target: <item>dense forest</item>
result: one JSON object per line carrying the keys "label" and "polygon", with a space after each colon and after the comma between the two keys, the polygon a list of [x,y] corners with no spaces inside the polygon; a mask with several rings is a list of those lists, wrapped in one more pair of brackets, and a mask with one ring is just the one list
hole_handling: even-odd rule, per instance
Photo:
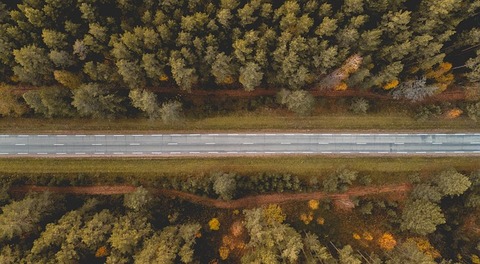
{"label": "dense forest", "polygon": [[[306,181],[290,175],[272,174],[249,176],[232,173],[216,172],[201,179],[166,177],[122,195],[78,195],[43,192],[25,194],[12,191],[23,187],[21,178],[2,178],[0,188],[0,263],[113,263],[270,263],[389,264],[480,263],[480,171],[462,172],[451,169],[439,171],[425,178],[413,172],[403,192],[380,194],[376,191],[359,195],[370,184],[369,175],[345,168],[339,168],[319,181]],[[221,204],[231,205],[242,198],[261,193],[301,192],[305,196],[305,190],[327,194],[324,199],[299,199],[280,204],[263,202],[258,198],[237,206],[217,206]],[[165,196],[165,189],[151,188],[155,185],[180,190],[182,194],[177,193],[172,197]],[[80,182],[58,182],[58,177],[51,177],[50,185],[82,184]],[[215,202],[198,203],[201,199]],[[43,183],[38,178],[36,184]]]}
{"label": "dense forest", "polygon": [[[290,100],[278,100],[293,110],[299,101],[307,105],[312,104],[312,99],[302,91],[312,89],[335,91],[355,89],[390,95],[394,98],[417,101],[444,91],[454,84],[478,83],[480,79],[480,0],[451,1],[365,0],[346,0],[342,1],[308,0],[275,1],[267,0],[173,1],[91,0],[14,0],[0,3],[0,81],[14,86],[3,85],[1,91],[3,100],[2,115],[23,115],[26,110],[15,102],[17,94],[9,95],[13,87],[46,87],[19,98],[38,114],[48,117],[57,116],[70,116],[75,109],[81,116],[109,115],[124,111],[121,95],[126,96],[131,89],[130,97],[135,107],[154,117],[159,115],[159,110],[154,110],[155,94],[143,89],[153,87],[176,88],[183,90],[202,89],[242,89],[250,91],[260,87],[281,91]],[[170,113],[180,106],[172,102],[162,110]]]}

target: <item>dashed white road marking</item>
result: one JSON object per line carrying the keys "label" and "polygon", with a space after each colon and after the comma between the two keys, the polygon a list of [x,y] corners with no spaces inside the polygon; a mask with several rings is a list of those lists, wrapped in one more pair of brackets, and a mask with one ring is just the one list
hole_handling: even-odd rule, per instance
{"label": "dashed white road marking", "polygon": [[0,155],[8,155],[10,153],[0,153]]}
{"label": "dashed white road marking", "polygon": [[150,136],[154,137],[163,137],[163,135],[161,134],[154,134]]}
{"label": "dashed white road marking", "polygon": [[103,152],[95,152],[94,155],[105,155],[105,153]]}
{"label": "dashed white road marking", "polygon": [[244,142],[243,145],[252,145],[255,143],[249,142]]}
{"label": "dashed white road marking", "polygon": [[227,152],[227,154],[237,154],[239,152],[234,152],[231,151]]}
{"label": "dashed white road marking", "polygon": [[365,145],[368,143],[360,142],[355,143],[358,145]]}
{"label": "dashed white road marking", "polygon": [[134,137],[143,137],[145,135],[141,135],[137,134],[139,135],[131,135]]}
{"label": "dashed white road marking", "polygon": [[24,146],[27,144],[21,143],[16,143],[15,146]]}
{"label": "dashed white road marking", "polygon": [[0,137],[9,137],[11,135],[0,135]]}
{"label": "dashed white road marking", "polygon": [[327,145],[330,143],[328,142],[320,142],[317,144],[322,145]]}
{"label": "dashed white road marking", "polygon": [[124,135],[112,135],[115,137],[124,137]]}
{"label": "dashed white road marking", "polygon": [[86,137],[86,135],[74,135],[77,137]]}
{"label": "dashed white road marking", "polygon": [[102,144],[100,143],[93,143],[90,145],[95,146],[102,146]]}
{"label": "dashed white road marking", "polygon": [[465,151],[454,151],[454,153],[465,153]]}
{"label": "dashed white road marking", "polygon": [[333,152],[320,152],[323,154],[331,154]]}
{"label": "dashed white road marking", "polygon": [[157,155],[162,154],[162,152],[152,152],[152,154]]}
{"label": "dashed white road marking", "polygon": [[228,134],[228,136],[238,136],[240,134]]}
{"label": "dashed white road marking", "polygon": [[434,142],[431,144],[436,145],[441,145],[444,143],[440,142]]}
{"label": "dashed white road marking", "polygon": [[213,142],[206,142],[205,145],[214,145],[217,143]]}
{"label": "dashed white road marking", "polygon": [[400,142],[396,142],[393,144],[398,145],[403,145],[406,143]]}
{"label": "dashed white road marking", "polygon": [[40,155],[47,155],[49,153],[41,152],[36,154]]}
{"label": "dashed white road marking", "polygon": [[74,154],[79,155],[86,155],[86,153],[82,152],[77,152]]}
{"label": "dashed white road marking", "polygon": [[282,142],[281,145],[289,145],[292,143],[288,142]]}
{"label": "dashed white road marking", "polygon": [[207,152],[210,154],[218,154],[220,152]]}
{"label": "dashed white road marking", "polygon": [[219,134],[208,134],[208,136],[219,136]]}
{"label": "dashed white road marking", "polygon": [[28,153],[23,153],[25,152],[21,153],[17,153],[17,155],[28,155]]}
{"label": "dashed white road marking", "polygon": [[265,134],[265,136],[276,136],[278,134]]}
{"label": "dashed white road marking", "polygon": [[190,134],[187,136],[195,137],[200,136],[200,134]]}
{"label": "dashed white road marking", "polygon": [[199,154],[201,152],[197,152],[196,152],[193,151],[188,153],[192,154]]}
{"label": "dashed white road marking", "polygon": [[170,152],[170,154],[181,154],[181,152]]}
{"label": "dashed white road marking", "polygon": [[68,153],[60,152],[55,154],[59,155],[66,155]]}
{"label": "dashed white road marking", "polygon": [[29,137],[29,135],[18,135],[18,137]]}
{"label": "dashed white road marking", "polygon": [[423,151],[418,151],[414,153],[420,154],[424,154],[427,152]]}
{"label": "dashed white road marking", "polygon": [[56,143],[52,145],[56,146],[64,146],[64,144],[60,143]]}
{"label": "dashed white road marking", "polygon": [[48,135],[37,135],[37,137],[48,137]]}
{"label": "dashed white road marking", "polygon": [[112,154],[117,155],[122,155],[125,153],[123,152],[115,152]]}
{"label": "dashed white road marking", "polygon": [[176,142],[171,142],[167,143],[167,145],[178,145],[178,143]]}
{"label": "dashed white road marking", "polygon": [[257,136],[257,134],[246,134],[246,136]]}
{"label": "dashed white road marking", "polygon": [[143,152],[132,152],[133,155],[143,155]]}
{"label": "dashed white road marking", "polygon": [[128,145],[133,146],[138,146],[141,144],[139,143],[131,143]]}
{"label": "dashed white road marking", "polygon": [[443,151],[437,151],[434,153],[439,154],[443,154],[447,152]]}
{"label": "dashed white road marking", "polygon": [[67,137],[67,135],[56,135],[56,137]]}
{"label": "dashed white road marking", "polygon": [[170,134],[170,136],[174,137],[178,137],[183,135],[177,134]]}
{"label": "dashed white road marking", "polygon": [[358,153],[362,154],[369,154],[371,152],[367,152],[363,151]]}

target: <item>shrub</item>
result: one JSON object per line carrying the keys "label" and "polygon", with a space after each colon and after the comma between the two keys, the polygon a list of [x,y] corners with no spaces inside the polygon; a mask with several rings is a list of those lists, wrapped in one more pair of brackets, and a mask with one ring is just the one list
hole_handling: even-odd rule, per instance
{"label": "shrub", "polygon": [[476,120],[480,119],[480,100],[479,102],[473,103],[468,104],[466,108],[466,111],[469,118],[475,121],[478,121]]}
{"label": "shrub", "polygon": [[438,87],[429,85],[428,87],[426,84],[426,78],[422,78],[422,79],[406,81],[406,82],[400,84],[398,87],[393,90],[392,94],[393,98],[397,100],[404,99],[408,100],[412,102],[416,102],[421,101],[428,97],[432,96],[438,89]]}
{"label": "shrub", "polygon": [[366,114],[370,106],[369,103],[366,99],[362,98],[357,98],[352,101],[349,110],[356,114]]}
{"label": "shrub", "polygon": [[177,101],[173,101],[171,102],[167,102],[162,104],[160,111],[161,118],[164,123],[174,123],[180,121],[182,117],[182,103],[181,103]]}
{"label": "shrub", "polygon": [[346,169],[339,169],[334,173],[329,176],[324,180],[323,185],[325,191],[328,192],[346,191],[349,185],[350,185],[357,179],[358,173],[358,172]]}
{"label": "shrub", "polygon": [[236,183],[235,174],[231,173],[230,174],[222,173],[216,173],[218,174],[214,174],[213,179],[214,177],[213,190],[214,190],[216,194],[218,194],[221,199],[226,200],[230,200],[234,198],[235,197],[236,189]]}

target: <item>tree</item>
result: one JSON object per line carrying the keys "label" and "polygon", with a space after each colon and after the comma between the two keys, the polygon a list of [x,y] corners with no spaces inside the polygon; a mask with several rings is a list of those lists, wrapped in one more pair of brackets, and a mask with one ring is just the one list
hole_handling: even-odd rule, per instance
{"label": "tree", "polygon": [[255,208],[257,209],[244,210],[245,220],[245,226],[249,233],[250,239],[247,245],[248,250],[241,259],[242,263],[250,263],[254,262],[259,263],[278,263],[278,261],[294,263],[298,260],[300,251],[303,247],[301,235],[293,228],[281,221],[267,217],[266,210],[268,208]]}
{"label": "tree", "polygon": [[134,107],[139,109],[147,114],[149,118],[154,119],[159,117],[160,113],[160,108],[158,105],[157,99],[156,95],[152,92],[146,90],[134,89],[129,92],[129,97],[131,100],[132,104]]}
{"label": "tree", "polygon": [[129,209],[134,210],[132,211],[143,212],[148,211],[151,205],[153,198],[149,191],[143,187],[141,186],[137,187],[135,191],[131,193],[128,193],[124,195],[124,206]]}
{"label": "tree", "polygon": [[226,200],[230,200],[234,198],[235,196],[237,186],[236,185],[236,175],[233,173],[228,174],[226,173],[217,173],[213,175],[214,182],[213,185],[213,190],[214,190],[216,194],[218,194],[221,199]]}
{"label": "tree", "polygon": [[174,123],[179,121],[182,117],[182,105],[180,102],[176,101],[170,101],[172,102],[167,102],[162,104],[160,111],[161,118],[164,123]]}
{"label": "tree", "polygon": [[432,96],[439,88],[434,86],[426,85],[426,80],[427,79],[423,78],[418,80],[412,80],[402,83],[396,88],[392,91],[393,98],[397,100],[402,99],[406,99],[412,102],[416,102],[421,101],[428,97]]}
{"label": "tree", "polygon": [[7,117],[11,116],[16,117],[24,115],[27,111],[27,109],[25,105],[20,102],[19,97],[19,96],[14,95],[9,86],[1,85],[0,83],[0,115],[6,117]]}
{"label": "tree", "polygon": [[132,255],[137,247],[146,239],[151,236],[153,232],[151,224],[148,221],[147,217],[141,215],[137,213],[127,213],[126,215],[119,217],[117,221],[114,223],[110,238],[108,240],[113,250],[115,250],[119,256],[123,256],[127,257]]}
{"label": "tree", "polygon": [[0,214],[0,241],[4,242],[22,236],[28,236],[37,231],[38,229],[38,224],[53,212],[59,206],[54,206],[55,200],[48,192],[38,194],[29,194],[22,200],[18,201],[14,201],[9,204],[2,207],[2,214]]}
{"label": "tree", "polygon": [[240,74],[239,81],[243,86],[246,91],[253,91],[255,87],[256,87],[260,85],[263,77],[263,73],[261,69],[257,63],[252,62],[248,62],[245,66],[240,68]]}
{"label": "tree", "polygon": [[459,195],[463,194],[472,184],[467,176],[460,173],[453,169],[452,169],[441,172],[437,177],[435,177],[434,181],[438,187],[439,191],[445,196],[446,195],[450,196]]}
{"label": "tree", "polygon": [[195,243],[196,236],[202,227],[196,223],[194,224],[188,224],[173,226],[167,226],[159,233],[154,234],[151,238],[146,241],[141,251],[134,256],[135,263],[141,264],[146,263],[158,263],[173,264],[180,256],[180,261],[183,263],[191,263],[194,259],[193,254],[194,252],[193,247]]}
{"label": "tree", "polygon": [[323,187],[326,192],[330,192],[345,191],[348,187],[350,185],[356,180],[358,176],[358,172],[347,169],[339,169],[325,179],[323,183]]}
{"label": "tree", "polygon": [[285,89],[281,89],[277,94],[276,100],[279,104],[286,105],[289,110],[299,115],[305,116],[310,114],[313,110],[315,103],[315,98],[307,91],[302,90],[290,91]]}
{"label": "tree", "polygon": [[80,88],[73,91],[73,99],[72,104],[77,110],[81,116],[91,117],[98,118],[113,117],[119,113],[123,112],[126,109],[122,106],[123,98],[120,97],[112,93],[109,93],[107,89],[103,87],[100,84],[92,83],[82,85]]}
{"label": "tree", "polygon": [[405,208],[403,210],[400,228],[404,231],[408,230],[420,235],[426,235],[431,233],[435,231],[437,226],[446,222],[445,217],[440,208],[438,204],[431,202],[427,200],[410,200],[405,204]]}
{"label": "tree", "polygon": [[17,65],[13,67],[13,71],[18,77],[20,81],[36,85],[49,84],[53,79],[53,66],[47,55],[45,50],[34,45],[30,45],[22,48],[14,50],[13,53]]}
{"label": "tree", "polygon": [[439,203],[442,198],[442,194],[436,186],[432,186],[431,184],[424,183],[422,184],[418,184],[414,187],[410,196],[414,199],[429,201],[435,203]]}
{"label": "tree", "polygon": [[339,256],[339,263],[342,264],[361,264],[362,262],[362,260],[360,256],[354,252],[351,246],[349,245],[347,245],[342,248],[343,249],[338,250]]}
{"label": "tree", "polygon": [[78,235],[82,244],[92,251],[96,250],[100,247],[106,245],[113,228],[113,224],[115,221],[115,216],[107,209],[105,209],[93,215],[90,220],[86,221],[81,229],[79,230]]}
{"label": "tree", "polygon": [[429,256],[419,250],[415,242],[411,241],[406,241],[408,242],[403,243],[398,246],[389,254],[390,258],[386,260],[385,264],[420,264],[418,263],[425,264],[433,264],[437,263]]}
{"label": "tree", "polygon": [[329,263],[331,260],[332,264],[334,259],[328,250],[328,248],[321,244],[318,239],[317,235],[307,232],[303,238],[304,248],[305,259],[307,264],[324,263]]}
{"label": "tree", "polygon": [[41,90],[32,90],[27,92],[22,95],[27,105],[35,111],[35,113],[40,114],[48,118],[57,117],[68,117],[73,116],[74,111],[71,105],[71,93],[68,89],[57,87],[50,87],[46,88],[42,88]]}
{"label": "tree", "polygon": [[473,120],[476,121],[479,119],[480,119],[480,100],[479,102],[471,103],[468,104],[466,108],[468,117]]}

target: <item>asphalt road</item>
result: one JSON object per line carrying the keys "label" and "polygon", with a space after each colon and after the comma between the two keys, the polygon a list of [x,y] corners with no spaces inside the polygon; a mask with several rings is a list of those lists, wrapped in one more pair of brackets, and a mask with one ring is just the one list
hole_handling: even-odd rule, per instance
{"label": "asphalt road", "polygon": [[368,154],[372,155],[395,154],[461,154],[465,155],[480,154],[480,133],[470,134],[310,134],[287,134],[283,133],[273,134],[265,134],[160,134],[138,135],[18,135],[0,135],[0,156],[137,156],[214,155],[305,154]]}

